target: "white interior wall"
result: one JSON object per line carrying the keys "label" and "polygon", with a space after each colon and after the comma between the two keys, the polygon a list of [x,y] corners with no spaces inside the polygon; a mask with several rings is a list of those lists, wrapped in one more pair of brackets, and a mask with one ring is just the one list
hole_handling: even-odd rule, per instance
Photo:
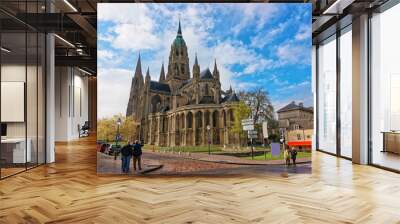
{"label": "white interior wall", "polygon": [[88,119],[88,78],[82,75],[85,75],[75,68],[69,67],[56,67],[56,77],[55,108],[56,130],[55,141],[67,141],[79,138],[78,125],[82,126]]}

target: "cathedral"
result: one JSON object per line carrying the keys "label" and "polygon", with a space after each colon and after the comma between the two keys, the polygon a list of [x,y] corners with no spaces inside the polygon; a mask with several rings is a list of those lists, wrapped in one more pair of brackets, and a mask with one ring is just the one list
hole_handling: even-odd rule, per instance
{"label": "cathedral", "polygon": [[187,47],[182,34],[181,25],[179,20],[177,35],[171,46],[168,65],[166,72],[162,64],[158,82],[151,80],[149,68],[147,68],[145,79],[143,78],[140,54],[137,63],[134,76],[132,82],[126,116],[133,116],[138,123],[137,138],[148,144],[160,146],[191,146],[212,144],[225,146],[239,144],[239,135],[232,133],[234,117],[233,108],[240,100],[232,89],[225,91],[221,90],[220,75],[215,59],[213,71],[208,68],[201,71],[196,55],[191,73],[189,66],[189,57]]}

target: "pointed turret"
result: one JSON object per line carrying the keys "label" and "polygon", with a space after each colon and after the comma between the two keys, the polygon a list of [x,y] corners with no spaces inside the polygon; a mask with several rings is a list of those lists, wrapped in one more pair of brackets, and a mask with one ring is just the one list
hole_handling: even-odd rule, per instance
{"label": "pointed turret", "polygon": [[215,60],[213,74],[214,78],[218,80],[219,80],[219,72],[217,67],[216,58]]}
{"label": "pointed turret", "polygon": [[148,66],[145,79],[146,84],[149,84],[151,79],[150,77],[149,68]]}
{"label": "pointed turret", "polygon": [[198,63],[197,54],[196,52],[195,57],[195,62],[193,66],[193,78],[195,79],[199,79],[200,75],[200,67]]}
{"label": "pointed turret", "polygon": [[178,37],[182,37],[181,25],[180,20],[179,18],[179,22],[177,34]]}
{"label": "pointed turret", "polygon": [[138,77],[140,76],[143,77],[142,73],[141,64],[141,56],[139,51],[139,56],[137,62],[135,73],[136,74],[133,76]]}
{"label": "pointed turret", "polygon": [[133,116],[137,119],[140,119],[140,110],[138,105],[140,104],[140,93],[144,84],[143,76],[141,66],[141,57],[139,52],[139,56],[138,58],[134,76],[133,75],[132,80],[129,99],[126,114],[126,116]]}
{"label": "pointed turret", "polygon": [[165,63],[162,63],[161,72],[160,73],[159,82],[164,82],[165,80],[164,64]]}

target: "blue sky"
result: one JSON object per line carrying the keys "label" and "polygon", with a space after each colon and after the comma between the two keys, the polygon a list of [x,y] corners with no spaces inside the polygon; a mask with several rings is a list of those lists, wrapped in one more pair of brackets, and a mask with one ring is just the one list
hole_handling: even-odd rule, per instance
{"label": "blue sky", "polygon": [[98,5],[98,73],[99,117],[111,116],[112,114],[125,113],[131,82],[139,52],[141,52],[143,73],[149,66],[151,78],[158,81],[161,65],[168,66],[168,57],[171,45],[176,35],[179,17],[181,21],[183,37],[188,47],[190,68],[192,68],[195,53],[197,53],[201,70],[212,67],[216,58],[220,73],[222,88],[227,89],[231,86],[237,91],[261,87],[268,91],[276,110],[293,100],[303,102],[311,107],[313,100],[311,89],[311,4],[272,4],[268,3],[246,4],[142,4],[130,4],[103,3]]}

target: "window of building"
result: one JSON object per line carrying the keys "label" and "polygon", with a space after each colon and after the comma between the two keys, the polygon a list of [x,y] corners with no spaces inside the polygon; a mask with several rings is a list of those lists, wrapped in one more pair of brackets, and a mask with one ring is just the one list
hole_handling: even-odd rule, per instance
{"label": "window of building", "polygon": [[340,123],[340,155],[350,158],[352,157],[352,36],[351,25],[344,30],[343,29],[340,38]]}
{"label": "window of building", "polygon": [[336,37],[335,35],[319,45],[318,52],[318,100],[318,149],[332,153],[336,153],[336,74]]}
{"label": "window of building", "polygon": [[372,39],[372,47],[371,64],[372,68],[371,77],[371,96],[370,101],[371,115],[371,121],[372,159],[372,163],[378,165],[398,170],[400,170],[400,102],[399,98],[400,94],[400,65],[398,55],[400,51],[400,32],[398,32],[398,21],[400,21],[400,3],[379,14],[375,14],[371,19]]}
{"label": "window of building", "polygon": [[[45,49],[46,39],[44,34],[24,26],[20,26],[16,25],[12,31],[3,26],[0,30],[0,43],[1,47],[0,54],[0,73],[1,91],[0,95],[1,101],[0,109],[1,113],[1,138],[9,140],[12,143],[0,144],[0,179],[37,166],[41,164],[45,163],[45,60],[46,56]],[[36,1],[28,10],[26,3],[21,2],[20,5],[23,12],[35,13],[38,8],[35,4],[43,4]],[[10,20],[11,23],[14,19],[0,12],[0,17],[4,20]]]}

